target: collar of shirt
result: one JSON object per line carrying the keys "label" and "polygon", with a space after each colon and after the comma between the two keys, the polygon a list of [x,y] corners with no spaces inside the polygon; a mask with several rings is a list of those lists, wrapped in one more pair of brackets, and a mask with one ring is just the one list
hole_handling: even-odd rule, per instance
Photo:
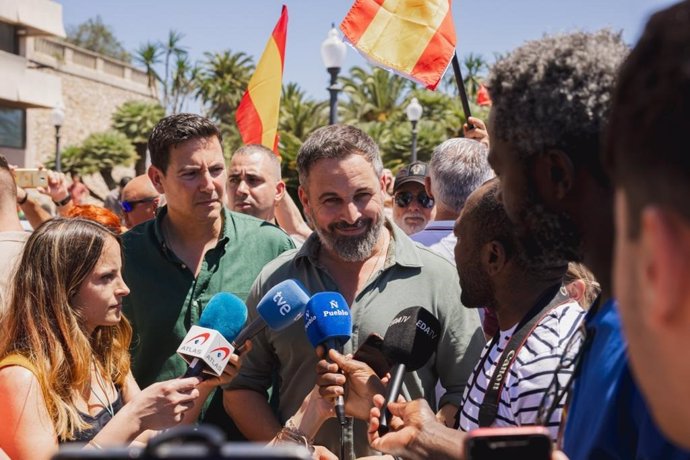
{"label": "collar of shirt", "polygon": [[[231,213],[223,206],[221,213],[222,224],[221,231],[221,235],[214,249],[225,248],[225,246],[229,241],[233,241],[237,237],[235,227],[232,223],[233,219]],[[166,243],[162,227],[163,218],[167,215],[167,206],[160,208],[155,218],[154,227],[154,234],[156,239],[167,258],[171,253]]]}

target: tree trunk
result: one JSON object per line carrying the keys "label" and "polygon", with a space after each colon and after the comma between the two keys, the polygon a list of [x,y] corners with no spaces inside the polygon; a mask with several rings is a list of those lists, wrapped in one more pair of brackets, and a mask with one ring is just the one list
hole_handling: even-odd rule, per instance
{"label": "tree trunk", "polygon": [[146,174],[146,161],[147,143],[134,143],[135,149],[139,157],[136,161],[135,166],[135,172],[136,176]]}
{"label": "tree trunk", "polygon": [[112,168],[105,168],[100,171],[100,173],[109,190],[113,190],[118,186],[112,176]]}

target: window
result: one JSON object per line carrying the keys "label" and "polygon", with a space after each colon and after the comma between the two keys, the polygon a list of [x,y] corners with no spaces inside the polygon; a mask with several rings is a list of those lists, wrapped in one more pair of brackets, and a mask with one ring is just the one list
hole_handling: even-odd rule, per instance
{"label": "window", "polygon": [[26,112],[22,109],[9,108],[0,106],[0,146],[21,149],[25,148],[26,116]]}
{"label": "window", "polygon": [[0,23],[0,50],[10,53],[14,54],[18,54],[19,52],[17,34],[17,30],[16,26],[4,23]]}

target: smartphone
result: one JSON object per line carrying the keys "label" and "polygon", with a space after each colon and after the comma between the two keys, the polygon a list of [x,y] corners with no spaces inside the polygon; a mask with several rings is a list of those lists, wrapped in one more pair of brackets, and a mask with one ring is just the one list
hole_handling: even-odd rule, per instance
{"label": "smartphone", "polygon": [[552,453],[552,443],[549,430],[544,427],[536,426],[526,426],[528,427],[490,428],[481,428],[468,432],[465,441],[465,456],[467,460],[496,460],[513,459],[550,460]]}
{"label": "smartphone", "polygon": [[29,188],[46,187],[48,184],[48,171],[44,170],[24,168],[19,168],[14,170],[16,184],[22,188]]}
{"label": "smartphone", "polygon": [[360,346],[354,354],[353,358],[367,364],[372,368],[379,378],[383,378],[386,374],[390,372],[391,366],[382,350],[383,342],[383,337],[375,333],[369,335],[365,341]]}

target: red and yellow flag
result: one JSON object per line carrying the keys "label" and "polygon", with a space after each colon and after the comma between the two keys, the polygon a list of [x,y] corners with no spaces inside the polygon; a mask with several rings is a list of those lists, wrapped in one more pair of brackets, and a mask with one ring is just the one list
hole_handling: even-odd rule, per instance
{"label": "red and yellow flag", "polygon": [[271,149],[277,154],[278,138],[277,131],[280,103],[288,17],[287,8],[283,4],[281,15],[261,57],[236,112],[236,121],[244,144],[261,144]]}
{"label": "red and yellow flag", "polygon": [[480,88],[478,89],[476,97],[476,101],[477,105],[482,106],[491,106],[492,104],[491,98],[488,90],[484,84],[480,84]]}
{"label": "red and yellow flag", "polygon": [[450,0],[356,0],[340,26],[347,40],[366,57],[375,63],[394,71],[405,77],[424,84],[428,89],[435,89],[448,66],[455,51],[456,39],[452,17]]}

